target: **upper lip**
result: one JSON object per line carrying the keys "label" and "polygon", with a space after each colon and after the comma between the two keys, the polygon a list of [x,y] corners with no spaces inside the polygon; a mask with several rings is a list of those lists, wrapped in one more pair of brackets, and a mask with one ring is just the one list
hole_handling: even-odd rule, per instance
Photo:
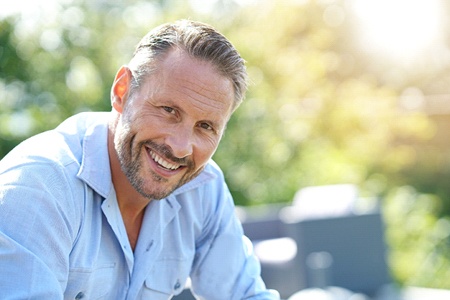
{"label": "upper lip", "polygon": [[174,170],[175,170],[182,166],[181,165],[173,162],[168,161],[158,154],[153,151],[154,150],[149,150],[150,155],[152,159],[160,165],[167,169]]}

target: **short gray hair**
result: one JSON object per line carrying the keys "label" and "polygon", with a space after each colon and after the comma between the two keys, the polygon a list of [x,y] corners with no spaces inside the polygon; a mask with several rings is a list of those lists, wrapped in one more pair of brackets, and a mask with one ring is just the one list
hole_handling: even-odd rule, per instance
{"label": "short gray hair", "polygon": [[248,84],[248,77],[244,60],[228,39],[209,25],[199,22],[188,20],[180,20],[173,23],[166,23],[155,28],[145,35],[136,48],[134,55],[129,64],[129,67],[132,71],[135,82],[133,82],[132,91],[139,86],[143,79],[156,69],[158,59],[175,47],[179,47],[193,57],[211,62],[218,70],[222,75],[231,80],[234,88],[235,102],[233,109],[237,108],[244,98]]}

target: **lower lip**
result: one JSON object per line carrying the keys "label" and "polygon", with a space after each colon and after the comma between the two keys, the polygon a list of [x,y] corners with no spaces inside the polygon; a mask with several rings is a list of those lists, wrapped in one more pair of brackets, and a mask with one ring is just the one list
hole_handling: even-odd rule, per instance
{"label": "lower lip", "polygon": [[170,177],[175,175],[179,173],[184,167],[179,167],[178,169],[174,170],[170,170],[163,167],[153,160],[153,159],[150,153],[150,149],[147,148],[146,150],[149,163],[154,172],[163,177]]}

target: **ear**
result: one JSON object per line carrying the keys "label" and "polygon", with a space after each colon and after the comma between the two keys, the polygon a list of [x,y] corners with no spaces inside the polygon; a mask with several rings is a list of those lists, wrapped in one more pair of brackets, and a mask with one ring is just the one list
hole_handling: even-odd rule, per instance
{"label": "ear", "polygon": [[125,103],[127,99],[130,86],[132,78],[132,74],[130,69],[126,66],[122,66],[117,73],[114,80],[111,91],[111,102],[112,106],[117,112],[122,113]]}

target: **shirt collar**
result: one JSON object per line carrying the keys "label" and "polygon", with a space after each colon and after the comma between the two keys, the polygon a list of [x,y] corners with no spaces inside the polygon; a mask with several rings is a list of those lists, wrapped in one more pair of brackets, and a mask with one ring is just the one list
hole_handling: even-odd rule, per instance
{"label": "shirt collar", "polygon": [[112,186],[108,149],[107,145],[108,129],[108,118],[106,117],[93,124],[93,125],[87,128],[83,139],[82,152],[82,159],[81,166],[78,173],[78,177],[85,182],[100,195],[105,198],[107,197],[111,190]]}
{"label": "shirt collar", "polygon": [[205,184],[209,181],[214,179],[218,176],[212,171],[212,167],[211,165],[212,161],[210,161],[206,166],[205,168],[197,177],[178,188],[171,194],[174,196],[183,193],[196,188],[200,186]]}

